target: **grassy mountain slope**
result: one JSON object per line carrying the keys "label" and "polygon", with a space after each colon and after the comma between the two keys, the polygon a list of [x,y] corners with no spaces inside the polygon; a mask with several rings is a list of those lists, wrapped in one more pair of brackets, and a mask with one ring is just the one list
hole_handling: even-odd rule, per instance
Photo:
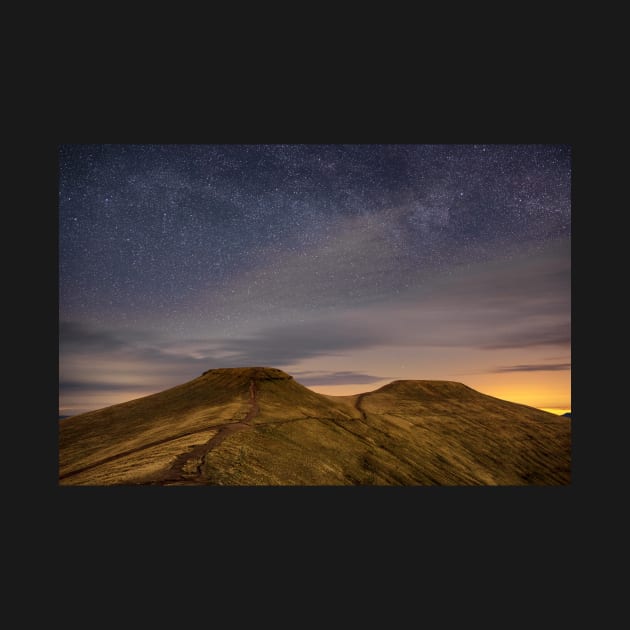
{"label": "grassy mountain slope", "polygon": [[318,395],[275,368],[213,369],[189,382],[160,393],[59,421],[59,468],[61,485],[113,485],[120,484],[187,485],[558,485],[570,483],[571,437],[569,419],[487,396],[460,384],[443,381],[395,381],[371,393],[342,397]]}

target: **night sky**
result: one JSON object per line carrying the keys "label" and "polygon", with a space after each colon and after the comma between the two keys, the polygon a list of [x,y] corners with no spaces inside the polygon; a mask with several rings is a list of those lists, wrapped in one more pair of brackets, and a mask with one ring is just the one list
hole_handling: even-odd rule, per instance
{"label": "night sky", "polygon": [[70,415],[123,402],[183,383],[214,367],[271,366],[282,369],[316,392],[341,395],[373,390],[394,379],[443,379],[460,381],[484,393],[556,412],[570,410],[571,151],[564,145],[479,145],[64,145],[59,147],[59,223],[60,415]]}

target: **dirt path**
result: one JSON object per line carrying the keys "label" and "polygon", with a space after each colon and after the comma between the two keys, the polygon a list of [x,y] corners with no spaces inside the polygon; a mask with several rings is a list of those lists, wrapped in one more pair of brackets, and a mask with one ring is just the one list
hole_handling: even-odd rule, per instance
{"label": "dirt path", "polygon": [[[241,421],[221,425],[217,433],[205,443],[194,447],[179,455],[167,470],[166,470],[150,483],[160,485],[182,482],[190,483],[195,485],[203,483],[202,468],[206,455],[221,444],[227,437],[236,432],[252,428],[252,421],[259,412],[258,395],[255,380],[251,378],[249,387],[250,403],[251,407],[246,417]],[[198,462],[194,473],[184,471],[184,467],[190,462],[195,460]]]}
{"label": "dirt path", "polygon": [[[365,436],[350,429],[351,423],[347,426],[343,423],[333,418],[333,423],[338,427],[346,431],[366,444],[371,448],[375,448],[376,444]],[[354,405],[361,415],[361,421],[367,425],[367,417],[365,412],[360,405],[361,405],[362,398],[370,392],[359,394]]]}
{"label": "dirt path", "polygon": [[355,407],[359,412],[363,421],[367,420],[366,412],[362,409],[361,404],[363,397],[367,395],[370,392],[366,392],[366,393],[359,394],[355,403]]}
{"label": "dirt path", "polygon": [[107,457],[78,469],[70,471],[59,476],[59,480],[64,479],[116,460],[123,458],[141,451],[157,446],[185,437],[206,432],[214,428],[211,426],[200,430],[182,433],[167,438],[146,443],[141,446]]}
{"label": "dirt path", "polygon": [[[255,380],[251,378],[249,386],[249,402],[251,406],[246,416],[243,420],[182,433],[161,440],[157,440],[112,456],[104,458],[93,463],[60,475],[59,479],[63,480],[86,471],[129,456],[144,450],[170,442],[184,437],[216,429],[218,430],[206,443],[189,448],[178,456],[171,465],[156,476],[151,474],[150,480],[136,482],[132,485],[163,485],[181,482],[196,485],[203,482],[201,475],[201,469],[205,456],[232,434],[239,431],[252,428],[252,422],[259,412],[258,393]],[[184,466],[191,461],[198,460],[195,473],[184,472]]]}

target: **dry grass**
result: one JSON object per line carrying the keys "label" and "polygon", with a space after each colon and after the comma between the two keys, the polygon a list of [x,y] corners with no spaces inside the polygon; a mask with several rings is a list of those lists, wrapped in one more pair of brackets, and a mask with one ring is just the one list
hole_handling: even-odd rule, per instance
{"label": "dry grass", "polygon": [[217,429],[209,431],[205,431],[189,436],[173,439],[155,446],[150,446],[134,452],[124,452],[119,456],[105,463],[71,475],[60,480],[60,485],[103,485],[136,484],[145,483],[153,478],[162,470],[172,464],[180,453],[192,447],[206,442],[217,433]]}
{"label": "dry grass", "polygon": [[[459,383],[440,381],[396,381],[376,391],[358,396],[341,397],[318,395],[294,381],[289,375],[271,368],[213,369],[193,381],[151,396],[60,421],[60,483],[66,485],[100,485],[146,483],[174,485],[561,485],[570,483],[571,447],[570,419],[483,395]],[[182,462],[181,475],[166,482],[165,472],[175,461]]]}

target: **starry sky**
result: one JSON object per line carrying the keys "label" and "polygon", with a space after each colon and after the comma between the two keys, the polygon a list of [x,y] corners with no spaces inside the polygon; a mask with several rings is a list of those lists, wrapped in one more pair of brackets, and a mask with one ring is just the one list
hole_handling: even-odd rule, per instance
{"label": "starry sky", "polygon": [[564,145],[110,145],[63,145],[59,147],[59,415],[73,415],[151,394],[193,379],[212,367],[273,366],[292,374],[298,382],[320,393],[343,395],[373,390],[395,379],[442,379],[460,381],[486,394],[560,413],[571,409],[571,147]]}

